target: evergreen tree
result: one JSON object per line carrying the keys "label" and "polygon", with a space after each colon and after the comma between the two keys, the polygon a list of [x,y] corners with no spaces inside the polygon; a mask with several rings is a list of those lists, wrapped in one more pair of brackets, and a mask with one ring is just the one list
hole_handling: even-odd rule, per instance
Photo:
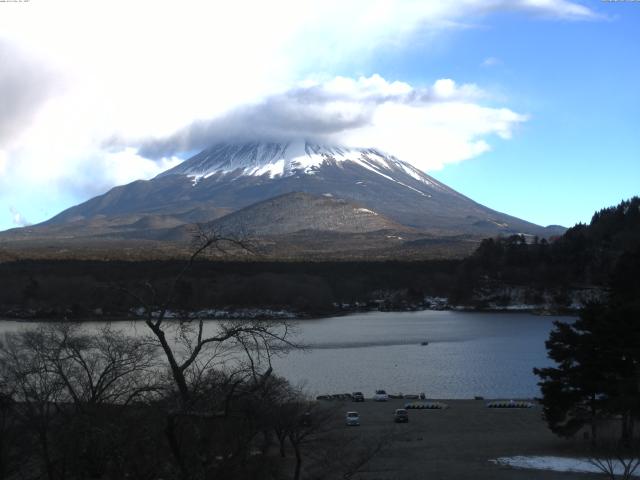
{"label": "evergreen tree", "polygon": [[533,370],[541,379],[542,402],[545,417],[552,431],[562,436],[570,436],[586,425],[590,425],[594,442],[597,435],[597,423],[599,419],[617,416],[621,419],[622,441],[628,443],[634,438],[633,426],[640,418],[640,301],[640,281],[637,277],[640,267],[640,251],[620,257],[611,282],[611,290],[608,302],[589,304],[581,313],[579,319],[572,323],[555,322],[555,327],[546,343],[549,356],[558,366]]}
{"label": "evergreen tree", "polygon": [[587,424],[591,427],[592,439],[596,438],[597,419],[602,416],[606,409],[606,382],[601,357],[597,353],[597,338],[593,330],[592,319],[596,318],[601,306],[593,304],[583,311],[580,319],[572,323],[555,322],[555,327],[546,343],[549,358],[556,362],[557,367],[534,369],[534,373],[542,378],[540,384],[542,395],[541,401],[544,411],[544,416],[551,430],[561,436],[571,436]]}

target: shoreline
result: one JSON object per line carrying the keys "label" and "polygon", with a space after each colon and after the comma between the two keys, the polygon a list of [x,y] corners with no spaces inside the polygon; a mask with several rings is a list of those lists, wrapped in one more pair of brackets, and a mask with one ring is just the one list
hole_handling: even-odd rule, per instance
{"label": "shoreline", "polygon": [[[450,305],[436,308],[422,307],[395,309],[383,309],[371,307],[349,307],[323,312],[311,312],[287,310],[286,308],[268,308],[210,309],[191,311],[186,314],[192,321],[201,319],[206,321],[225,320],[264,320],[301,321],[379,312],[384,313],[403,313],[433,311],[451,311],[464,313],[527,314],[538,316],[548,316],[575,317],[579,314],[580,308],[570,308],[554,309],[543,306],[523,306],[517,305],[501,307],[494,306],[485,308],[466,306]],[[71,312],[53,312],[49,310],[35,310],[31,309],[19,310],[13,308],[4,311],[0,310],[0,321],[33,322],[58,322],[62,321],[85,322],[93,322],[100,321],[109,322],[132,321],[142,321],[146,318],[140,313],[136,313],[131,311],[118,313],[97,313],[93,312],[88,315],[76,315]],[[170,312],[165,320],[173,320],[177,318],[176,313]]]}

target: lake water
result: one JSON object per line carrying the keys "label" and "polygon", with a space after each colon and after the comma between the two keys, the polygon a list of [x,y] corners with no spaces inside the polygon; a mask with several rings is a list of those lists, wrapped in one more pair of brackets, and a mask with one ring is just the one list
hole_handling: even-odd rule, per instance
{"label": "lake water", "polygon": [[[375,389],[384,389],[391,393],[424,393],[431,398],[471,398],[478,395],[488,398],[531,398],[539,395],[536,378],[532,372],[532,368],[550,365],[544,345],[554,320],[572,321],[566,317],[544,317],[521,313],[486,313],[443,311],[423,311],[419,312],[377,312],[303,321],[298,324],[296,340],[309,346],[307,350],[294,352],[274,360],[274,371],[296,384],[302,384],[307,392],[313,395],[359,391],[370,397]],[[28,327],[38,324],[7,321],[0,321],[0,333]],[[121,322],[122,327],[133,332],[147,332],[140,322]],[[209,327],[216,327],[213,320]]]}

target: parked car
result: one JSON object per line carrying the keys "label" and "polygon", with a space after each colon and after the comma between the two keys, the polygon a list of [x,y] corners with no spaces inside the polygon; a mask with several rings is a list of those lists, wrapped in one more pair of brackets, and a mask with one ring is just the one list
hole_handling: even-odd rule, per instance
{"label": "parked car", "polygon": [[360,424],[360,420],[359,413],[355,411],[350,411],[346,413],[346,425],[349,426],[359,426]]}
{"label": "parked car", "polygon": [[365,400],[364,396],[362,392],[353,392],[352,395],[352,401],[357,402],[364,402]]}
{"label": "parked car", "polygon": [[396,409],[394,413],[394,421],[397,423],[408,423],[409,419],[408,415],[408,411],[405,409]]}
{"label": "parked car", "polygon": [[376,390],[374,395],[373,398],[374,401],[388,401],[388,395],[385,390]]}

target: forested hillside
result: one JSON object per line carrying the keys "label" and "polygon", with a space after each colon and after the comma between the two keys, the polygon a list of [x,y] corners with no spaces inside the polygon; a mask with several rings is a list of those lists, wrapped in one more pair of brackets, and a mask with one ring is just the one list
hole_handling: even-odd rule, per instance
{"label": "forested hillside", "polygon": [[626,254],[634,254],[640,250],[640,197],[634,197],[615,206],[603,209],[595,213],[589,225],[580,223],[569,229],[561,236],[550,241],[536,238],[531,240],[521,235],[484,239],[474,254],[464,261],[461,267],[457,289],[458,298],[463,299],[478,288],[490,290],[502,285],[523,285],[539,291],[547,289],[568,290],[578,287],[601,287],[607,285],[620,258]]}

